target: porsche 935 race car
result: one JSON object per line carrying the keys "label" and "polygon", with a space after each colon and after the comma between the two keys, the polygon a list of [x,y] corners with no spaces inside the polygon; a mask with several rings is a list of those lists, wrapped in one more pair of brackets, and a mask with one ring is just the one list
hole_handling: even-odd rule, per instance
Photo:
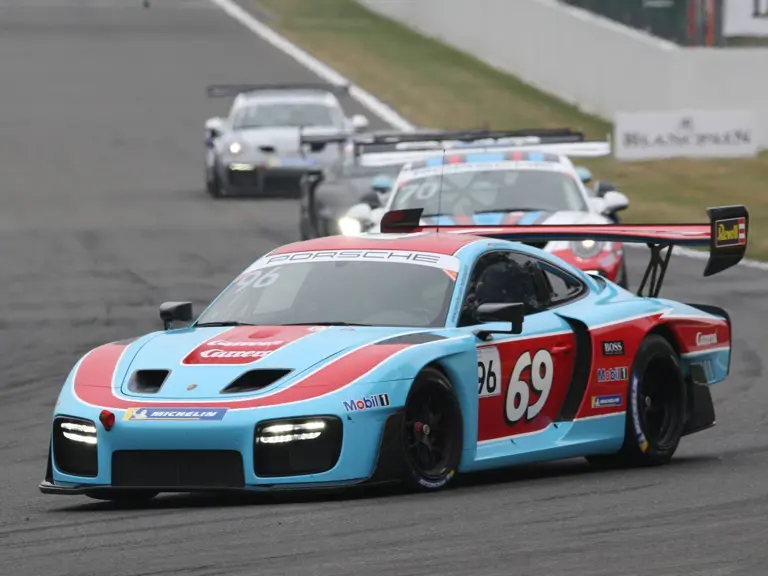
{"label": "porsche 935 race car", "polygon": [[205,122],[206,182],[207,191],[214,197],[228,196],[277,195],[298,196],[301,183],[308,170],[331,164],[338,160],[338,152],[332,148],[320,153],[308,152],[301,142],[302,134],[350,136],[368,126],[368,118],[359,114],[348,119],[337,96],[348,91],[347,87],[328,84],[280,84],[276,85],[215,85],[207,87],[209,98],[234,98],[227,118],[214,117]]}
{"label": "porsche 935 race car", "polygon": [[[429,135],[400,134],[397,138],[380,139],[382,144],[400,143],[404,150],[382,152],[369,149],[361,155],[360,163],[379,167],[411,159],[400,171],[385,204],[378,204],[378,197],[370,194],[338,220],[338,228],[343,232],[376,231],[382,216],[386,211],[422,207],[426,225],[432,223],[531,225],[540,224],[609,224],[618,222],[616,214],[630,206],[627,197],[616,190],[605,191],[600,197],[588,191],[578,170],[568,156],[596,157],[610,154],[610,142],[585,142],[583,133],[561,130],[435,133],[433,142],[423,142]],[[627,288],[628,278],[622,244],[585,239],[581,241],[539,243],[538,247],[548,250],[585,271],[595,271]]]}
{"label": "porsche 935 race car", "polygon": [[[190,326],[174,328],[172,322],[193,320],[190,302],[166,303],[159,309],[165,330],[100,346],[82,356],[66,379],[53,413],[49,454],[42,493],[79,494],[106,499],[145,499],[161,492],[286,489],[397,481],[417,490],[446,488],[459,473],[580,456],[599,466],[664,464],[671,459],[682,437],[716,424],[710,386],[727,378],[731,355],[731,324],[728,312],[718,307],[659,298],[662,279],[674,245],[709,247],[705,276],[716,274],[740,262],[747,247],[748,213],[743,206],[709,208],[710,223],[670,225],[440,226],[420,226],[421,209],[389,212],[382,221],[382,234],[329,237],[282,246],[263,256],[236,278]],[[585,273],[553,254],[521,243],[586,238],[651,245],[649,266],[636,296],[601,276]]]}

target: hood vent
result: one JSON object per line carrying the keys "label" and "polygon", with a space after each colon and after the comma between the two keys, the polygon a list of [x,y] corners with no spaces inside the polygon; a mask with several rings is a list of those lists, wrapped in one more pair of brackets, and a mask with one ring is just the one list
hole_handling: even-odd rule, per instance
{"label": "hood vent", "polygon": [[158,392],[171,372],[167,370],[137,370],[132,375],[128,384],[129,391],[141,394],[154,394]]}
{"label": "hood vent", "polygon": [[244,373],[221,391],[222,394],[230,394],[252,392],[260,390],[271,385],[292,372],[292,369],[265,369],[263,370],[254,370]]}

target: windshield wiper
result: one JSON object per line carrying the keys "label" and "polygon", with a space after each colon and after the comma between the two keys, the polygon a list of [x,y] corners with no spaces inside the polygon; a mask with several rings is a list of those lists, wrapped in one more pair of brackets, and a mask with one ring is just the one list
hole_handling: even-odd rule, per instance
{"label": "windshield wiper", "polygon": [[343,322],[301,322],[297,323],[281,324],[283,326],[297,326],[306,325],[329,326],[373,326],[370,324],[353,323]]}
{"label": "windshield wiper", "polygon": [[218,321],[216,322],[212,322],[198,323],[193,326],[196,327],[225,327],[248,326],[258,326],[258,324],[240,322],[238,321]]}
{"label": "windshield wiper", "polygon": [[528,208],[524,208],[513,207],[509,208],[500,208],[484,210],[476,211],[472,214],[476,215],[479,214],[484,214],[502,212],[527,212],[538,211],[538,209]]}

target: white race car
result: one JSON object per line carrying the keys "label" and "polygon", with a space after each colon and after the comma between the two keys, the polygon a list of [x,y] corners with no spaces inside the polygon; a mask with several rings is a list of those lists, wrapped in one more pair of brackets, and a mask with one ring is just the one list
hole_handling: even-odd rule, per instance
{"label": "white race car", "polygon": [[[385,202],[371,193],[364,202],[350,208],[339,221],[339,230],[348,235],[378,232],[381,218],[387,211],[412,208],[423,208],[423,224],[460,225],[486,225],[613,224],[616,220],[616,213],[629,207],[629,199],[623,194],[613,189],[598,197],[584,186],[581,175],[568,156],[600,156],[610,153],[610,144],[606,142],[535,145],[525,146],[447,147],[447,151],[438,150],[424,151],[422,157],[404,166]],[[577,242],[542,242],[538,247],[555,254],[581,269],[598,273],[623,286],[628,285],[622,245],[609,242],[581,241]],[[413,155],[415,147],[411,142],[407,154]],[[372,157],[370,164],[384,164]],[[390,152],[389,156],[393,161],[397,155]]]}

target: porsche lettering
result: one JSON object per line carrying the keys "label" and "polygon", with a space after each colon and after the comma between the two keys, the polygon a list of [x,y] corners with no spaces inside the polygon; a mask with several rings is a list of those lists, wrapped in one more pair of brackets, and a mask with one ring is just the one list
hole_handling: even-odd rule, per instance
{"label": "porsche lettering", "polygon": [[382,262],[403,263],[435,267],[456,272],[460,271],[460,262],[455,256],[404,250],[325,250],[323,251],[300,252],[268,256],[254,263],[246,272],[268,267],[289,264],[324,262],[346,262],[350,261],[365,262]]}

